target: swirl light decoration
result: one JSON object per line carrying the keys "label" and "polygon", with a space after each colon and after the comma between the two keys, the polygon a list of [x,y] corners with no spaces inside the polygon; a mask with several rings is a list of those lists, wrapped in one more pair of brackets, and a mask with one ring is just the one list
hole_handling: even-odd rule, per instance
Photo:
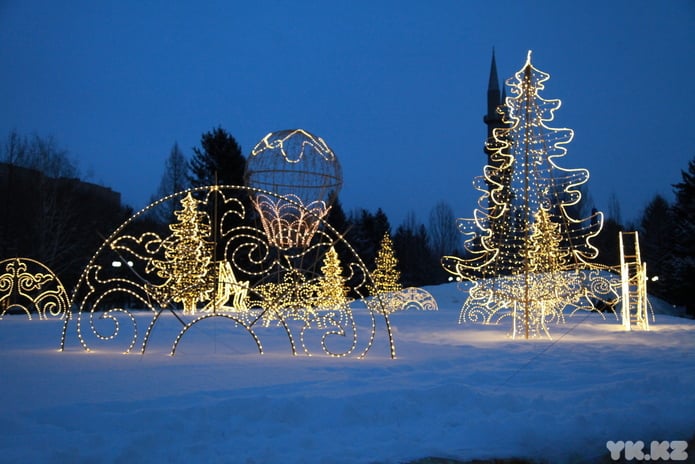
{"label": "swirl light decoration", "polygon": [[[574,208],[581,200],[580,186],[589,180],[589,172],[585,169],[569,169],[560,167],[556,161],[566,155],[565,145],[573,139],[573,130],[565,128],[552,128],[545,124],[554,119],[554,111],[561,107],[561,100],[545,100],[539,94],[550,75],[532,66],[530,50],[524,67],[506,82],[510,89],[502,115],[507,126],[493,130],[494,140],[487,145],[491,151],[491,164],[485,166],[482,176],[475,179],[473,186],[482,193],[472,219],[458,219],[459,230],[466,235],[464,258],[449,256],[442,257],[443,267],[459,280],[474,281],[461,312],[460,321],[477,320],[490,323],[508,317],[513,319],[513,336],[522,335],[526,338],[541,335],[549,335],[548,322],[563,320],[563,312],[567,307],[592,309],[594,300],[615,300],[616,289],[620,284],[617,280],[605,288],[603,280],[613,281],[612,277],[585,271],[597,268],[590,263],[599,253],[590,241],[601,232],[603,220],[601,212],[585,218],[574,218]],[[604,289],[606,293],[595,293],[593,289]]]}
{"label": "swirl light decoration", "polygon": [[11,258],[0,261],[0,319],[8,313],[14,310],[23,312],[32,320],[32,313],[37,313],[40,319],[47,319],[51,317],[64,318],[69,312],[70,305],[68,295],[59,278],[46,266],[40,262],[29,258]]}
{"label": "swirl light decoration", "polygon": [[[319,225],[320,221],[327,213],[342,186],[342,172],[338,159],[323,139],[301,129],[277,131],[267,134],[253,149],[247,161],[245,177],[245,182],[247,186],[257,189],[252,192],[251,198],[261,217],[263,227],[271,244],[279,248],[304,247],[308,246]],[[262,190],[270,191],[277,195],[266,195]]]}
{"label": "swirl light decoration", "polygon": [[[77,312],[74,317],[79,341],[85,350],[114,346],[128,353],[136,349],[144,353],[157,323],[165,312],[174,314],[181,327],[171,346],[171,355],[175,353],[191,329],[212,318],[229,321],[229,329],[248,332],[250,345],[262,353],[261,332],[279,330],[286,334],[292,354],[322,352],[331,356],[365,356],[372,346],[379,330],[386,330],[391,357],[396,355],[387,312],[382,310],[378,298],[367,303],[368,289],[373,285],[369,272],[355,251],[333,227],[319,218],[314,218],[320,225],[303,248],[278,247],[240,199],[245,195],[266,197],[276,201],[292,201],[273,192],[241,186],[209,186],[190,189],[158,200],[132,216],[109,236],[88,263],[72,295]],[[153,231],[142,231],[142,221],[156,208],[170,207],[173,202],[181,213],[167,235]],[[219,219],[211,216],[212,204],[218,204],[224,213]],[[209,233],[214,223],[219,241],[211,247]],[[65,321],[61,345],[64,349],[69,321]],[[116,268],[110,266],[114,260],[133,264]],[[312,215],[297,203],[291,205],[306,215]],[[224,250],[220,256],[214,256],[215,250]],[[338,248],[343,261],[338,260]]]}

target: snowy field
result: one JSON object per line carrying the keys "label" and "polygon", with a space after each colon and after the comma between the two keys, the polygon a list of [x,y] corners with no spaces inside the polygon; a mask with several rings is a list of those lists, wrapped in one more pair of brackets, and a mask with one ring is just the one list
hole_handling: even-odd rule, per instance
{"label": "snowy field", "polygon": [[550,326],[554,340],[510,340],[510,326],[457,325],[458,313],[465,296],[451,284],[427,288],[439,302],[439,312],[405,311],[392,315],[398,359],[390,360],[385,332],[379,331],[374,347],[365,359],[291,355],[285,334],[277,329],[257,329],[266,353],[260,355],[247,335],[218,317],[204,322],[185,335],[174,357],[168,355],[178,322],[170,314],[157,323],[147,353],[123,355],[116,351],[84,352],[71,325],[66,352],[58,352],[61,322],[32,320],[17,314],[0,320],[0,360],[2,403],[0,418],[0,462],[83,463],[227,462],[232,463],[399,463],[430,456],[464,459],[519,457],[552,462],[593,462],[607,455],[606,441],[688,440],[695,434],[695,321],[658,314],[650,332],[624,332],[611,314],[604,322],[598,314],[577,314],[564,325]]}

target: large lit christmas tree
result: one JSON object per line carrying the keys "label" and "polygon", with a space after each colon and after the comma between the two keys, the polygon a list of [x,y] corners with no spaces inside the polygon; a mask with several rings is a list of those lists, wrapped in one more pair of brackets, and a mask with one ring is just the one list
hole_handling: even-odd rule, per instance
{"label": "large lit christmas tree", "polygon": [[532,66],[530,50],[526,62],[520,71],[507,81],[511,96],[507,97],[502,113],[505,126],[493,130],[494,140],[489,143],[490,163],[484,167],[483,176],[476,178],[473,185],[482,193],[472,219],[459,219],[459,229],[467,235],[464,258],[446,256],[443,260],[444,268],[461,280],[470,280],[474,282],[462,311],[460,320],[473,319],[491,322],[510,314],[514,320],[514,334],[521,327],[525,336],[547,333],[547,321],[562,318],[562,312],[567,305],[584,305],[586,300],[580,270],[590,267],[589,261],[597,256],[598,250],[589,243],[602,229],[602,214],[597,213],[585,218],[575,218],[574,213],[581,198],[580,186],[589,180],[588,170],[561,168],[555,161],[566,154],[565,145],[573,139],[572,129],[548,127],[546,123],[553,120],[555,112],[561,105],[560,100],[546,100],[539,95],[550,76]]}

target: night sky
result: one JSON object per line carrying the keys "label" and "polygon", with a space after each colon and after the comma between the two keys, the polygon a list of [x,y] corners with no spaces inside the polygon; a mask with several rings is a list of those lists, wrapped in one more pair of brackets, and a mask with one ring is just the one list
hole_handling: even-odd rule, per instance
{"label": "night sky", "polygon": [[246,155],[267,132],[300,127],[322,137],[339,157],[345,174],[341,199],[347,212],[362,206],[372,211],[381,206],[395,228],[410,210],[425,224],[431,208],[440,200],[448,201],[457,216],[470,217],[478,196],[471,183],[484,166],[486,92],[493,46],[501,81],[524,66],[527,50],[533,50],[533,65],[551,75],[541,96],[563,100],[551,127],[569,127],[576,133],[560,166],[590,169],[589,193],[598,208],[607,212],[612,194],[620,201],[623,222],[635,220],[656,192],[672,200],[672,184],[681,181],[680,173],[695,156],[695,132],[693,124],[695,61],[695,2],[689,0],[655,1],[609,1],[485,2],[454,0],[426,1],[231,1],[205,2],[0,0],[0,136],[4,141],[10,130],[53,137],[75,159],[87,179],[121,192],[123,201],[137,209],[145,206],[159,185],[165,160],[176,141],[189,158],[202,133],[221,126],[236,138]]}

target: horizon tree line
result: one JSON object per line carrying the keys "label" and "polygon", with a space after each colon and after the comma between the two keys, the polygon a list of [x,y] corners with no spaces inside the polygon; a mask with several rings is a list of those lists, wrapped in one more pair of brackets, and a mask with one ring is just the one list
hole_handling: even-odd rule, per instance
{"label": "horizon tree line", "polygon": [[[44,184],[16,186],[10,184],[5,175],[3,182],[6,198],[12,197],[15,201],[6,201],[0,213],[0,258],[21,254],[41,260],[58,272],[70,274],[65,283],[74,283],[79,276],[78,268],[84,265],[105,237],[133,212],[130,207],[120,205],[105,209],[96,202],[76,199],[75,192],[59,195]],[[674,185],[675,200],[672,204],[658,193],[645,207],[637,224],[622,224],[618,200],[614,196],[601,233],[593,243],[600,251],[597,261],[612,267],[619,262],[618,231],[631,229],[639,231],[643,258],[647,263],[650,276],[659,278],[649,282],[650,293],[673,304],[686,307],[688,313],[694,316],[692,277],[695,266],[695,157],[681,173],[682,181]],[[429,212],[427,225],[417,219],[415,212],[409,212],[401,224],[393,230],[386,213],[379,207],[373,212],[361,207],[346,214],[338,197],[333,205],[326,219],[353,247],[368,268],[374,268],[377,251],[385,233],[392,237],[404,286],[420,286],[444,283],[447,275],[439,262],[442,255],[460,255],[463,239],[456,228],[456,218],[450,203],[438,201]],[[236,139],[221,126],[202,134],[199,148],[194,146],[189,160],[175,141],[164,164],[162,178],[152,197],[152,201],[191,187],[215,184],[244,185],[245,158]],[[52,137],[23,136],[13,130],[7,136],[0,159],[4,164],[35,170],[47,178],[68,178],[79,180],[82,176],[77,165]],[[147,219],[160,227],[171,222],[175,205],[163,208]],[[579,208],[590,210],[594,207],[586,190]],[[65,256],[50,255],[49,249],[62,251],[71,255],[69,266]],[[18,232],[18,222],[27,227],[36,233],[22,234]],[[39,197],[32,207],[27,206],[25,198]],[[77,232],[92,231],[88,240]],[[18,246],[18,236],[23,236],[22,246]],[[31,214],[19,213],[27,208],[31,210]],[[64,229],[71,229],[70,233],[58,233]],[[82,205],[82,211],[77,211],[77,205]]]}

